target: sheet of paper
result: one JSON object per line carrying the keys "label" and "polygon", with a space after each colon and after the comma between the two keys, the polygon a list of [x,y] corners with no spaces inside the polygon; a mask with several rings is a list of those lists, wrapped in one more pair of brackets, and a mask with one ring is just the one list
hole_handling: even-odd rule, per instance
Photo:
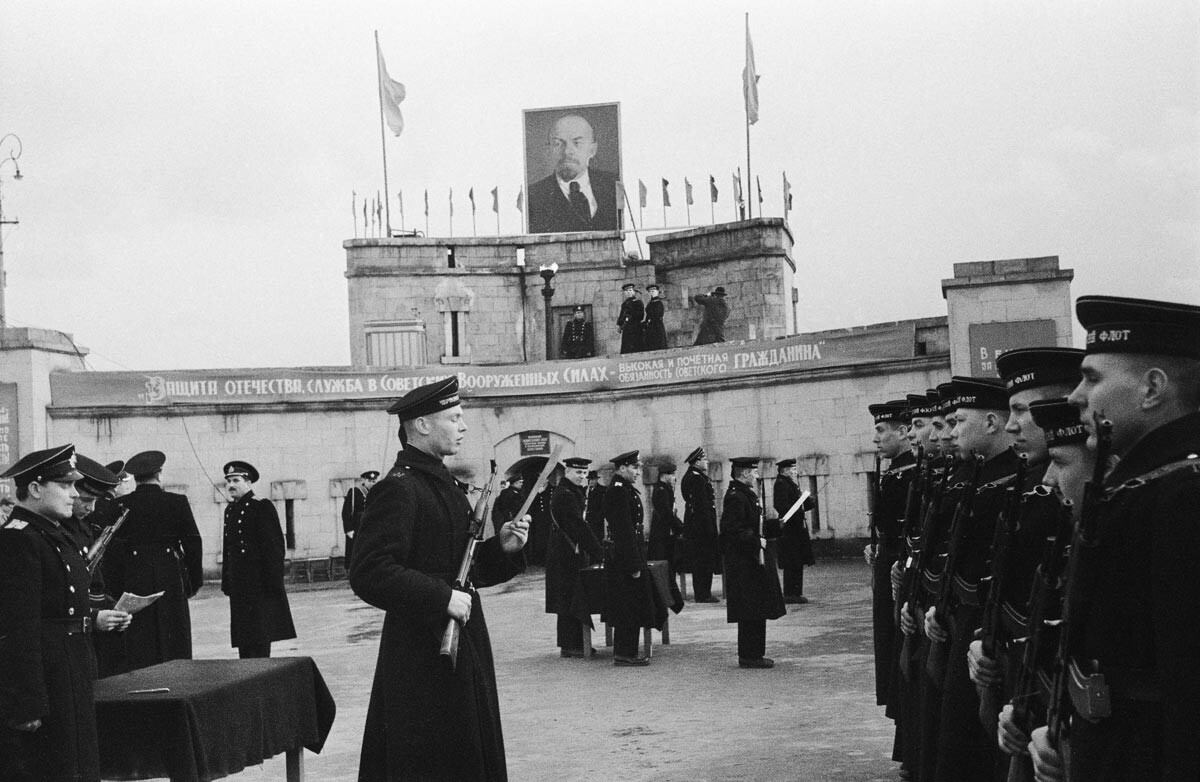
{"label": "sheet of paper", "polygon": [[136,613],[150,605],[163,596],[164,592],[160,592],[147,596],[141,596],[126,592],[120,597],[115,606],[115,610],[122,611],[132,614]]}

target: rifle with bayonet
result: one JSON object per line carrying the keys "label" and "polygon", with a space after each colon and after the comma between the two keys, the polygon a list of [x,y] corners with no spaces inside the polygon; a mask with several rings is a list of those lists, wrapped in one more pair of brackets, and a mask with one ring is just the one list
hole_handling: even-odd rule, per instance
{"label": "rifle with bayonet", "polygon": [[[918,531],[916,527],[923,508],[922,499],[928,477],[929,466],[925,456],[924,447],[919,445],[917,449],[916,462],[914,466],[913,477],[909,484],[906,496],[904,516],[901,529],[902,546],[907,546],[914,538]],[[903,594],[902,586],[897,592],[894,601],[893,621],[896,627],[900,627],[900,617],[902,605],[900,598]],[[901,568],[903,574],[905,567],[902,563]],[[901,562],[905,561],[902,557]]]}
{"label": "rifle with bayonet", "polygon": [[878,536],[876,518],[876,514],[879,510],[881,501],[881,453],[877,450],[874,456],[874,466],[872,492],[872,505],[868,515],[869,536],[872,558],[878,556]]}
{"label": "rifle with bayonet", "polygon": [[87,567],[90,574],[94,574],[114,536],[130,513],[130,509],[125,509],[112,525],[105,528],[90,547],[87,557]]}
{"label": "rifle with bayonet", "polygon": [[[971,458],[969,476],[956,505],[949,530],[946,561],[941,576],[938,595],[934,605],[933,620],[949,631],[948,619],[950,598],[953,593],[953,581],[975,495],[982,466],[985,460],[983,456],[976,454]],[[950,645],[950,641],[936,641],[931,638],[928,657],[925,670],[933,680],[939,683],[944,680]]]}
{"label": "rifle with bayonet", "polygon": [[[1062,749],[1063,729],[1073,713],[1085,719],[1094,720],[1104,717],[1111,706],[1103,676],[1098,674],[1084,676],[1072,670],[1072,656],[1077,647],[1078,618],[1073,615],[1081,602],[1084,577],[1082,561],[1084,548],[1095,547],[1097,516],[1104,489],[1103,482],[1112,440],[1112,423],[1095,416],[1094,425],[1097,438],[1093,476],[1085,485],[1081,511],[1074,528],[1063,591],[1062,615],[1057,653],[1055,657],[1053,682],[1047,712],[1047,738],[1051,746],[1059,750],[1069,765],[1069,761]],[[1068,689],[1068,681],[1076,677],[1081,683],[1081,697],[1087,698],[1088,713],[1081,713]]]}
{"label": "rifle with bayonet", "polygon": [[757,481],[759,503],[759,509],[757,525],[757,529],[759,541],[757,556],[758,565],[763,566],[765,563],[764,548],[765,520],[766,509],[765,500],[765,483],[763,478],[759,478]]}
{"label": "rifle with bayonet", "polygon": [[[483,537],[488,501],[493,491],[497,476],[497,466],[495,460],[491,460],[490,476],[473,509],[468,542],[454,585],[457,590],[470,591],[470,571],[473,564],[477,548]],[[452,670],[456,665],[461,627],[455,618],[450,618],[444,631],[440,651],[441,656],[447,659]]]}
{"label": "rifle with bayonet", "polygon": [[[1035,724],[1033,708],[1039,696],[1039,666],[1047,631],[1052,626],[1058,626],[1058,619],[1051,619],[1051,612],[1057,614],[1061,595],[1061,580],[1065,567],[1069,542],[1072,536],[1073,502],[1064,498],[1059,507],[1056,533],[1051,543],[1046,546],[1031,589],[1027,622],[1027,636],[1022,639],[1014,639],[1014,643],[1022,645],[1021,658],[1014,689],[1012,719],[1015,727],[1027,736],[1031,734]],[[1027,759],[1014,757],[1010,764],[1008,782],[1029,782],[1032,778],[1032,767]]]}
{"label": "rifle with bayonet", "polygon": [[[900,595],[897,602],[902,608],[906,603],[911,611],[919,615],[917,604],[921,575],[928,567],[931,558],[934,554],[935,537],[937,533],[939,510],[942,496],[953,472],[949,464],[939,481],[934,479],[931,464],[928,480],[928,489],[922,497],[919,534],[909,539],[909,552],[902,575]],[[913,667],[913,644],[916,640],[916,634],[904,634],[900,658],[901,671],[907,681],[913,681],[916,672]]]}
{"label": "rifle with bayonet", "polygon": [[[1015,480],[1006,488],[1005,503],[996,525],[992,546],[991,573],[981,581],[981,588],[985,582],[988,586],[982,616],[981,643],[983,655],[992,660],[997,660],[997,643],[1001,621],[1001,609],[1015,535],[1020,522],[1023,492],[1029,460],[1025,454],[1019,454]],[[994,685],[980,689],[979,717],[985,726],[993,727],[999,710],[1000,686]]]}

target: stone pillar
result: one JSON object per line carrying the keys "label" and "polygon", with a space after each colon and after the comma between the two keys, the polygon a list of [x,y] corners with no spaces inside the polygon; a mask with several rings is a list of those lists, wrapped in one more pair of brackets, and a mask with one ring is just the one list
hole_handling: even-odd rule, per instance
{"label": "stone pillar", "polygon": [[957,263],[953,267],[954,277],[942,280],[942,293],[947,302],[952,374],[996,377],[995,357],[1013,348],[1043,346],[1068,347],[1072,345],[1073,318],[1070,285],[1073,278],[1073,269],[1060,269],[1058,256],[1049,257]]}
{"label": "stone pillar", "polygon": [[[5,408],[0,414],[0,456],[7,450],[8,458],[0,458],[0,473],[26,453],[59,444],[49,442],[47,407],[51,405],[50,372],[57,371],[85,370],[84,359],[88,351],[75,345],[70,335],[57,331],[33,328],[1,328],[0,333],[0,407]],[[6,493],[5,486],[0,486],[0,495]]]}

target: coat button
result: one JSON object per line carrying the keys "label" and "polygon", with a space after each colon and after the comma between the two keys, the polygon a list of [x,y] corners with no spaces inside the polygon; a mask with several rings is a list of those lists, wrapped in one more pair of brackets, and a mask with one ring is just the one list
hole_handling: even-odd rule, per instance
{"label": "coat button", "polygon": [[72,585],[68,586],[69,592],[73,593],[76,591],[74,586]]}
{"label": "coat button", "polygon": [[72,607],[68,609],[68,615],[72,617],[75,613],[75,609]]}

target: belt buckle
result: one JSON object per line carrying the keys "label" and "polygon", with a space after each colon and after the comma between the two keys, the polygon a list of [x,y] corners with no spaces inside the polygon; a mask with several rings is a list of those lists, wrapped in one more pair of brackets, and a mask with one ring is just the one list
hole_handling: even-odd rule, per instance
{"label": "belt buckle", "polygon": [[82,617],[82,632],[86,634],[91,632],[93,628],[93,621],[91,615]]}

